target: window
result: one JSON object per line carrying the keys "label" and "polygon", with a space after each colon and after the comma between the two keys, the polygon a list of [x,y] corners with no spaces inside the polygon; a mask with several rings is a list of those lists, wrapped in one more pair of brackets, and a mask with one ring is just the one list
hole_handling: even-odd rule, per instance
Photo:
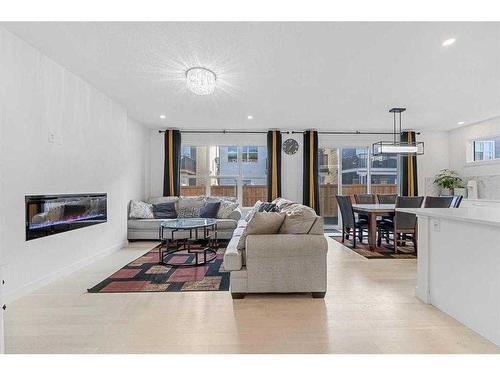
{"label": "window", "polygon": [[372,156],[370,173],[371,177],[371,192],[377,194],[396,194],[398,191],[398,155],[378,155],[376,156]]}
{"label": "window", "polygon": [[204,195],[234,197],[238,198],[239,203],[244,207],[253,206],[257,200],[265,201],[267,197],[267,147],[263,146],[193,146],[183,145],[181,152],[181,195]]}
{"label": "window", "polygon": [[242,147],[242,161],[245,163],[257,163],[258,161],[258,147],[256,146],[246,146]]}
{"label": "window", "polygon": [[493,138],[473,141],[473,161],[482,161],[500,159],[500,136]]}

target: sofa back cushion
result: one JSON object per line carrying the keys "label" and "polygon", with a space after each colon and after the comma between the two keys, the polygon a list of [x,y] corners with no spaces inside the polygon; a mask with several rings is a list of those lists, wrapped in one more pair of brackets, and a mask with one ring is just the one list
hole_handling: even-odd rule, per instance
{"label": "sofa back cushion", "polygon": [[145,202],[133,200],[131,202],[130,200],[129,211],[129,218],[132,219],[150,219],[154,218],[153,209],[153,205]]}
{"label": "sofa back cushion", "polygon": [[285,218],[285,214],[276,212],[257,212],[247,225],[244,231],[239,240],[237,248],[241,250],[245,248],[246,238],[247,235],[258,234],[277,234]]}
{"label": "sofa back cushion", "polygon": [[210,202],[206,203],[204,207],[201,208],[200,213],[200,217],[203,218],[216,218],[218,213],[221,202],[220,201],[218,202]]}
{"label": "sofa back cushion", "polygon": [[176,211],[175,202],[167,202],[165,203],[153,204],[153,210],[154,218],[159,219],[170,219],[177,218],[177,213]]}
{"label": "sofa back cushion", "polygon": [[184,208],[196,208],[200,209],[205,205],[207,200],[205,196],[181,196],[179,199],[178,205],[179,209]]}
{"label": "sofa back cushion", "polygon": [[307,206],[300,204],[294,203],[287,206],[280,211],[285,214],[285,218],[283,224],[280,228],[279,233],[286,234],[305,234],[309,233],[317,218],[318,217],[313,209]]}
{"label": "sofa back cushion", "polygon": [[148,203],[155,205],[156,204],[168,203],[172,202],[175,203],[179,201],[179,197],[173,196],[163,196],[159,197],[150,197],[147,202]]}

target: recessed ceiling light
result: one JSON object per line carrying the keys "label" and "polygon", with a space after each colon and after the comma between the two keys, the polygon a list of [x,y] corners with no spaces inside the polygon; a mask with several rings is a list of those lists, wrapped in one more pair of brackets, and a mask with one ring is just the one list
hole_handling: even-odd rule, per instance
{"label": "recessed ceiling light", "polygon": [[451,38],[446,40],[442,43],[442,46],[449,46],[453,44],[453,42],[454,44],[456,40],[455,38]]}
{"label": "recessed ceiling light", "polygon": [[461,125],[462,125],[466,123],[463,121],[461,121],[456,124]]}
{"label": "recessed ceiling light", "polygon": [[162,114],[161,116],[160,114],[160,119],[166,119],[166,115]]}
{"label": "recessed ceiling light", "polygon": [[252,115],[248,115],[247,118],[247,119],[252,120],[253,118],[253,116]]}

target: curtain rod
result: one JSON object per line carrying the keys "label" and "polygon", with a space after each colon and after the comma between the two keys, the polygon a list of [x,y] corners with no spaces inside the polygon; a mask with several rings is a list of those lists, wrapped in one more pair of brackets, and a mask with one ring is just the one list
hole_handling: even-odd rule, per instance
{"label": "curtain rod", "polygon": [[[180,130],[182,134],[183,133],[204,134],[267,134],[267,131],[249,131],[227,130]],[[281,131],[282,134],[290,134],[290,132],[288,131]],[[167,131],[165,130],[159,130],[159,133],[164,133]]]}
{"label": "curtain rod", "polygon": [[[181,130],[180,129],[181,133],[204,134],[267,134],[267,131],[249,131],[227,130]],[[343,135],[393,135],[399,133],[387,132],[376,132],[346,131],[318,131],[318,134]],[[281,131],[282,134],[303,134],[305,131]],[[165,133],[167,130],[159,130],[158,133]],[[420,135],[420,132],[416,132],[415,134]]]}

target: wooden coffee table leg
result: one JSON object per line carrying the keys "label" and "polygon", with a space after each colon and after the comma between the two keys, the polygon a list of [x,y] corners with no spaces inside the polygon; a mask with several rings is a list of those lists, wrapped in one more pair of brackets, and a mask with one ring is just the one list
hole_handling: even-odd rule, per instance
{"label": "wooden coffee table leg", "polygon": [[368,238],[369,242],[369,247],[371,251],[374,251],[376,247],[377,224],[376,220],[377,216],[375,213],[374,213],[370,213],[369,218],[370,218],[369,227],[369,234]]}

